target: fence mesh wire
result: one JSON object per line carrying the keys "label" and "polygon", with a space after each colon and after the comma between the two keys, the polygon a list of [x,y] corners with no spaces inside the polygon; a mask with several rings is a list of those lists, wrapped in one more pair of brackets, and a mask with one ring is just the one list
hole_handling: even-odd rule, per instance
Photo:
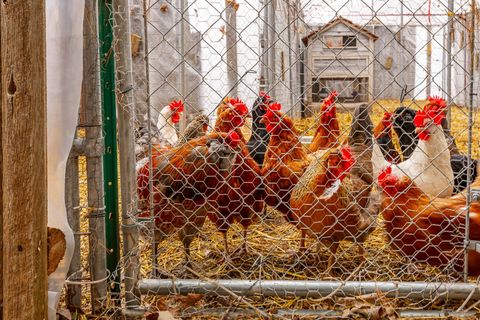
{"label": "fence mesh wire", "polygon": [[[478,81],[478,17],[471,1],[234,1],[175,1],[129,0],[109,6],[115,36],[109,56],[99,59],[115,58],[119,130],[121,198],[121,258],[115,270],[100,269],[106,255],[91,256],[102,246],[106,226],[97,224],[90,203],[80,219],[80,231],[90,217],[90,243],[82,242],[77,257],[89,274],[75,305],[107,319],[117,314],[206,318],[227,317],[274,317],[283,318],[330,317],[390,319],[430,315],[433,319],[450,314],[476,317],[478,313],[480,257],[475,241],[480,240],[477,169],[479,128],[476,121]],[[86,170],[86,155],[72,179],[90,179],[97,173]],[[441,284],[463,285],[458,294],[437,286]],[[92,307],[85,301],[94,296]],[[98,66],[89,73],[97,74]]]}

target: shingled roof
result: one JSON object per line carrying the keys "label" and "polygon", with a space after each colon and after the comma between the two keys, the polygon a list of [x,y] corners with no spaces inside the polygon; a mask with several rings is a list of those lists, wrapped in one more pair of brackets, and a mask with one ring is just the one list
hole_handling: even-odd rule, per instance
{"label": "shingled roof", "polygon": [[309,39],[313,37],[319,33],[322,33],[337,25],[341,23],[347,26],[353,30],[359,33],[365,34],[367,36],[371,38],[375,41],[378,39],[378,36],[369,31],[364,27],[360,25],[354,23],[350,20],[347,19],[340,16],[337,18],[332,20],[326,24],[313,31],[303,38],[302,40],[306,46],[308,43]]}

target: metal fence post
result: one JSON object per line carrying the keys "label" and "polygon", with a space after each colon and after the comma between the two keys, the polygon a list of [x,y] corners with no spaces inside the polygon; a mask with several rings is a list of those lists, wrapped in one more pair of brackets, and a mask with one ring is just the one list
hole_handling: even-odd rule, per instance
{"label": "metal fence post", "polygon": [[452,76],[452,40],[454,29],[453,23],[454,23],[454,0],[448,0],[448,26],[446,50],[446,56],[447,60],[446,65],[446,91],[448,107],[447,112],[448,127],[443,129],[446,130],[450,133],[451,123],[451,115],[452,95],[451,90],[452,92],[452,84],[451,80]]}
{"label": "metal fence post", "polygon": [[140,267],[138,249],[139,230],[132,216],[136,216],[137,212],[136,188],[135,161],[135,142],[134,132],[135,118],[133,94],[133,82],[132,75],[129,7],[127,0],[119,0],[113,2],[114,14],[114,41],[116,66],[115,75],[116,93],[118,109],[118,120],[120,167],[121,182],[122,212],[123,253],[125,293],[127,311],[134,311],[140,306],[140,295],[137,288],[137,284]]}
{"label": "metal fence post", "polygon": [[465,239],[464,244],[465,248],[464,255],[464,282],[468,282],[468,264],[469,250],[467,250],[470,243],[470,218],[472,197],[470,184],[472,155],[473,133],[473,107],[475,93],[473,92],[474,88],[475,56],[475,46],[476,18],[477,11],[476,0],[471,0],[471,10],[470,33],[469,45],[470,53],[470,66],[469,71],[470,73],[468,115],[468,132],[467,163],[467,193],[466,206],[465,229]]}
{"label": "metal fence post", "polygon": [[100,57],[101,61],[100,65],[102,109],[102,114],[104,137],[104,153],[103,157],[104,177],[105,220],[106,234],[107,268],[112,274],[111,281],[111,291],[112,295],[119,294],[120,290],[120,274],[117,270],[120,254],[118,224],[118,196],[117,151],[116,114],[115,94],[114,87],[115,81],[113,51],[112,41],[113,37],[112,20],[112,11],[111,13],[112,0],[100,0],[98,3],[98,14],[100,49]]}

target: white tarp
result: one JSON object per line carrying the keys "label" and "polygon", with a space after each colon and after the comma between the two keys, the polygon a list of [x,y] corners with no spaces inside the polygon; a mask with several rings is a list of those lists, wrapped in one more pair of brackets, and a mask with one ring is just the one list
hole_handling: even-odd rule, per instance
{"label": "white tarp", "polygon": [[61,229],[66,234],[67,247],[66,254],[55,272],[48,277],[48,297],[49,319],[55,319],[56,309],[69,267],[73,251],[74,240],[72,231],[68,225],[65,202],[65,176],[67,159],[71,148],[77,121],[81,90],[83,53],[83,20],[84,2],[79,0],[46,0],[46,46],[47,68],[47,147],[48,179],[48,226]]}

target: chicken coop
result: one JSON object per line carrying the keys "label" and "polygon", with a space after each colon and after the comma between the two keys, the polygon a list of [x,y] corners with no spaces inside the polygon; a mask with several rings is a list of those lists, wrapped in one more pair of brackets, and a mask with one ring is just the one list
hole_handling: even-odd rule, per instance
{"label": "chicken coop", "polygon": [[362,26],[356,24],[349,20],[342,17],[338,17],[308,34],[303,40],[306,47],[305,51],[306,77],[305,82],[310,89],[307,94],[307,105],[317,104],[316,110],[332,90],[340,90],[341,94],[337,98],[340,103],[365,103],[372,99],[374,75],[373,77],[374,42],[379,38]]}
{"label": "chicken coop", "polygon": [[[31,247],[32,257],[46,250],[48,280],[48,318],[87,319],[260,319],[321,319],[480,318],[480,143],[480,126],[477,118],[479,17],[476,1],[405,0],[401,1],[205,0],[88,0],[81,2],[45,1],[45,58],[45,74],[33,75],[46,81],[46,154],[48,201],[36,204],[48,211],[48,221],[31,221],[48,227],[44,246]],[[20,113],[3,103],[3,136],[14,137],[7,124]],[[5,74],[8,63],[2,63],[2,79],[8,79],[8,97],[17,95],[16,73]],[[4,230],[15,230],[15,219],[4,219]],[[7,155],[0,162],[15,165],[14,153]],[[5,170],[4,186],[13,185],[10,171]],[[13,240],[9,237],[15,252],[25,250]],[[10,137],[3,148],[16,148]],[[12,15],[8,2],[1,7]]]}

